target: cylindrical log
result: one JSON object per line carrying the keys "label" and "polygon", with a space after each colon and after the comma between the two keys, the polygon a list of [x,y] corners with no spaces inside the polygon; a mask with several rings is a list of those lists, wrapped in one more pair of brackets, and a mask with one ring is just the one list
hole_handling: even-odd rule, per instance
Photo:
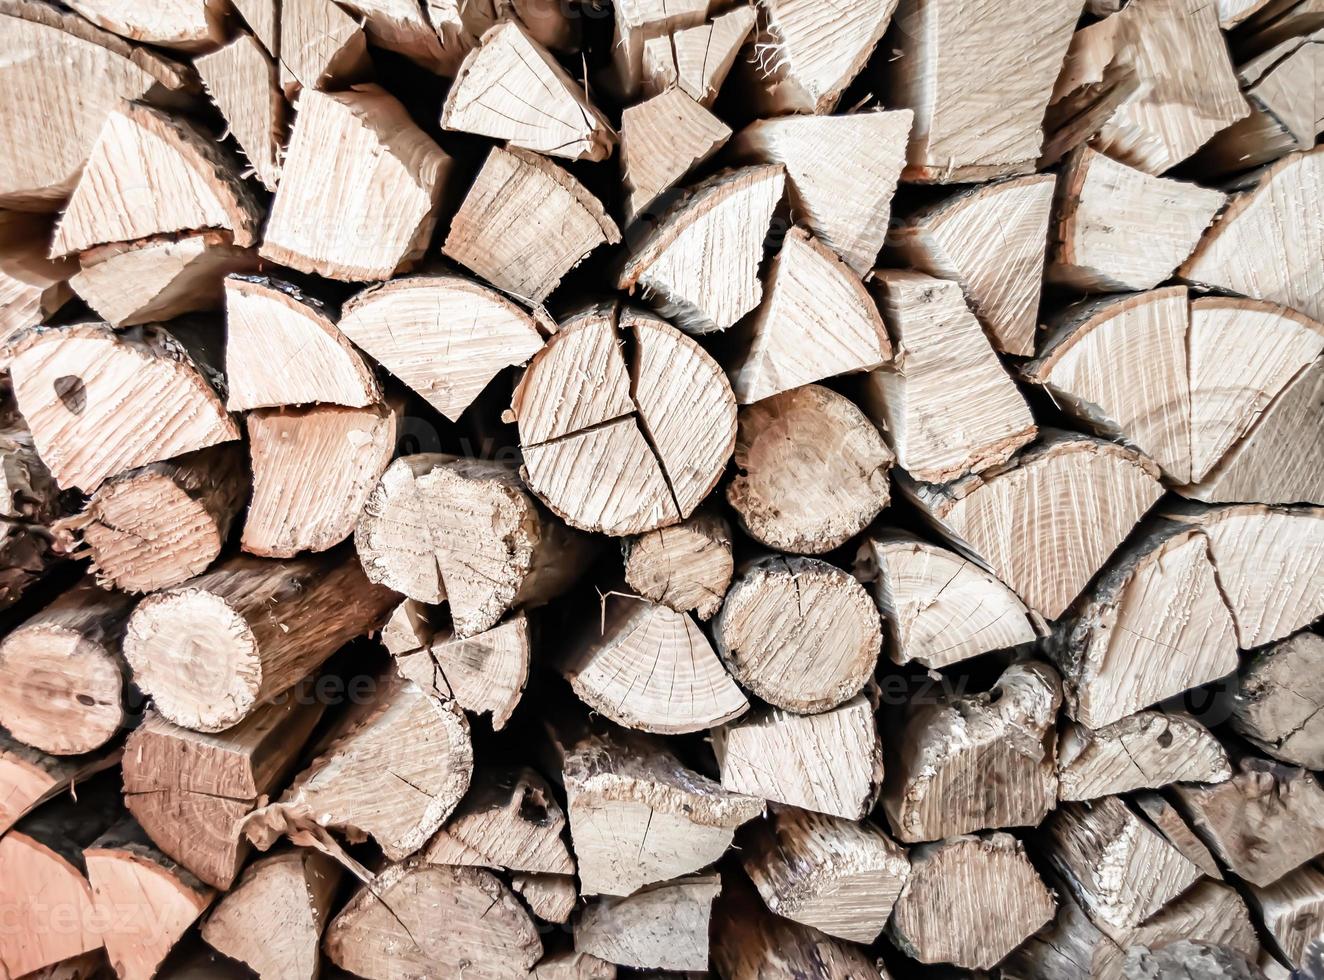
{"label": "cylindrical log", "polygon": [[679,525],[658,529],[624,541],[622,545],[626,582],[643,596],[683,613],[693,611],[700,619],[708,620],[717,612],[730,585],[733,572],[731,529],[727,521],[715,512],[703,510]]}
{"label": "cylindrical log", "polygon": [[121,593],[105,592],[86,580],[11,632],[0,644],[0,723],[22,742],[55,755],[76,755],[94,750],[109,741],[126,723],[124,701],[125,673],[120,651],[126,622],[134,606],[134,599]]}
{"label": "cylindrical log", "polygon": [[349,640],[379,629],[396,600],[394,593],[367,580],[354,552],[348,548],[281,562],[238,555],[202,576],[144,600],[129,621],[123,647],[137,684],[152,697],[160,713],[174,723],[200,731],[218,732],[239,722],[259,704],[289,689]]}
{"label": "cylindrical log", "polygon": [[769,703],[793,712],[816,713],[837,706],[859,693],[875,669],[881,649],[881,623],[877,607],[862,585],[844,571],[817,559],[772,557],[756,561],[739,575],[713,625],[717,649],[731,673],[741,685]]}
{"label": "cylindrical log", "polygon": [[727,499],[739,515],[743,528],[755,539],[774,549],[819,555],[836,548],[867,526],[888,503],[890,494],[888,474],[895,459],[872,422],[848,399],[822,386],[808,385],[741,408],[735,452],[737,475],[727,489]]}
{"label": "cylindrical log", "polygon": [[249,480],[241,446],[237,443],[226,443],[173,459],[147,465],[112,478],[95,493],[82,514],[64,521],[62,528],[80,533],[100,582],[124,591],[146,593],[173,586],[203,572],[222,551],[233,520],[249,495]]}

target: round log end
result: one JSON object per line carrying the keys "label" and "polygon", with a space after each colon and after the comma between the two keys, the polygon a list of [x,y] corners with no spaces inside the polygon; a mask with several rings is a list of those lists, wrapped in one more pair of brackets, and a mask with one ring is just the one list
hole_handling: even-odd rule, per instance
{"label": "round log end", "polygon": [[0,645],[0,723],[19,741],[54,755],[75,755],[94,750],[111,739],[123,723],[123,674],[115,655],[104,646],[71,629],[49,624],[17,629]]}

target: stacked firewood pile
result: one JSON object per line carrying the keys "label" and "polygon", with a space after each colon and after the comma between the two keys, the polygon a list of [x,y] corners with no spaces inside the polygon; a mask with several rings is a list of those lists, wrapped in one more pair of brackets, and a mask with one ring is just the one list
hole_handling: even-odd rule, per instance
{"label": "stacked firewood pile", "polygon": [[1324,434],[1324,5],[1292,0],[371,0],[0,0],[0,977],[555,980],[710,975],[730,980],[985,976],[1050,980],[1320,976],[1324,947]]}

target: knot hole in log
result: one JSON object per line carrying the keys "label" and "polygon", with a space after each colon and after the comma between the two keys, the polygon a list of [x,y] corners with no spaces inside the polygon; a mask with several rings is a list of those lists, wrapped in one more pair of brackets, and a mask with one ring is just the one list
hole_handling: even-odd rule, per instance
{"label": "knot hole in log", "polygon": [[81,378],[73,375],[66,375],[58,378],[53,382],[54,391],[67,410],[76,415],[81,415],[86,406],[87,397],[85,384]]}

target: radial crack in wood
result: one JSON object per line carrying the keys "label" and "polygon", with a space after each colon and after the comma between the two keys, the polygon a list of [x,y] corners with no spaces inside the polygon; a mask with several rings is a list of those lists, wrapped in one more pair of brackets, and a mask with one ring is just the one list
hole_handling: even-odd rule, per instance
{"label": "radial crack in wood", "polygon": [[881,624],[878,610],[861,584],[845,572],[818,559],[777,556],[759,560],[740,571],[713,625],[714,639],[723,662],[741,685],[771,705],[802,714],[812,714],[836,707],[856,696],[874,673],[881,650]]}
{"label": "radial crack in wood", "polygon": [[370,74],[372,64],[366,48],[366,38],[360,22],[331,0],[248,0],[249,5],[255,2],[271,2],[273,18],[279,29],[278,51],[270,49],[279,59],[282,87],[292,99],[301,88],[306,92],[321,88],[335,88]]}
{"label": "radial crack in wood", "polygon": [[704,24],[711,0],[680,0],[669,5],[665,0],[623,0],[613,5],[615,28],[612,40],[611,84],[625,103],[631,101],[639,91],[644,80],[646,44],[651,40],[669,41],[674,32],[686,28],[697,28]]}
{"label": "radial crack in wood", "polygon": [[874,717],[874,706],[866,695],[860,695],[838,707],[815,715],[797,715],[770,708],[713,732],[713,744],[725,789],[849,820],[862,820],[875,806],[883,776],[883,749]]}
{"label": "radial crack in wood", "polygon": [[626,582],[643,596],[681,612],[693,612],[702,620],[708,620],[717,612],[729,588],[734,570],[731,529],[727,521],[715,510],[704,509],[679,525],[655,530],[622,542]]}
{"label": "radial crack in wood", "polygon": [[603,897],[588,905],[576,922],[574,937],[576,950],[594,955],[603,960],[638,969],[706,971],[709,963],[709,929],[712,906],[721,889],[720,879],[715,873],[706,876],[682,878],[650,886],[625,898]]}
{"label": "radial crack in wood", "polygon": [[413,266],[422,258],[434,230],[441,193],[453,162],[410,118],[404,106],[379,86],[364,84],[345,92],[323,93],[305,87],[296,104],[296,117],[283,165],[282,178],[272,206],[260,252],[263,258],[306,272],[344,281],[384,280]]}
{"label": "radial crack in wood", "polygon": [[668,90],[678,90],[705,107],[712,107],[729,73],[736,64],[742,48],[756,21],[756,12],[753,6],[738,5],[704,24],[676,29],[669,35],[650,37],[644,41],[642,63],[642,90],[645,95],[656,96]]}
{"label": "radial crack in wood", "polygon": [[373,838],[390,861],[402,861],[423,846],[453,812],[469,786],[473,770],[473,754],[466,717],[454,702],[443,702],[411,682],[387,673],[378,678],[370,695],[341,717],[322,745],[320,754],[300,773],[278,801],[257,809],[242,820],[245,834],[263,851],[284,834],[296,843],[324,843],[329,829],[341,832],[351,843]]}

